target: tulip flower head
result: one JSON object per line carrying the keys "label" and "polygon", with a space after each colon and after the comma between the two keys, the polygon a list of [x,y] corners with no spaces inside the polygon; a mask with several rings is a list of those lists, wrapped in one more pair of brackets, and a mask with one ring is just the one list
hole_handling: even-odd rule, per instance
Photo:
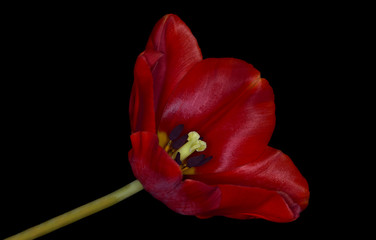
{"label": "tulip flower head", "polygon": [[219,215],[239,219],[261,218],[277,222],[287,222],[295,220],[308,204],[309,194],[307,182],[288,156],[280,151],[268,146],[275,124],[275,115],[274,94],[269,84],[252,65],[238,59],[230,58],[213,58],[203,59],[198,43],[187,25],[177,15],[169,14],[158,21],[151,34],[144,51],[138,57],[135,65],[134,80],[129,107],[132,135],[132,149],[129,153],[129,160],[135,176],[149,193],[161,201],[174,211],[183,214],[206,218]]}

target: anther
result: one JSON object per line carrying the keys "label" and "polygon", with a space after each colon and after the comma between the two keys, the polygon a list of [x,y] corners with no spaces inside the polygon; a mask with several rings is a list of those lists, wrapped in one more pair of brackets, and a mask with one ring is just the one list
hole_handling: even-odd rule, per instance
{"label": "anther", "polygon": [[182,132],[184,128],[184,126],[185,125],[182,124],[178,125],[171,131],[169,135],[169,139],[173,141],[177,139],[180,135]]}
{"label": "anther", "polygon": [[190,167],[198,167],[203,165],[212,159],[212,156],[211,156],[207,158],[202,154],[203,155],[201,155],[194,157],[188,159],[187,162],[187,166]]}
{"label": "anther", "polygon": [[205,157],[203,154],[201,155],[189,158],[187,161],[187,166],[189,167],[193,167],[200,166],[200,164],[205,158]]}
{"label": "anther", "polygon": [[201,161],[199,166],[201,166],[205,164],[210,161],[213,157],[214,156],[210,156],[206,158],[202,161]]}
{"label": "anther", "polygon": [[178,149],[183,146],[186,142],[188,138],[188,135],[184,135],[182,136],[176,140],[172,142],[171,147],[174,149]]}
{"label": "anther", "polygon": [[182,165],[182,163],[180,159],[180,153],[178,152],[175,159],[176,163],[178,163],[178,165]]}

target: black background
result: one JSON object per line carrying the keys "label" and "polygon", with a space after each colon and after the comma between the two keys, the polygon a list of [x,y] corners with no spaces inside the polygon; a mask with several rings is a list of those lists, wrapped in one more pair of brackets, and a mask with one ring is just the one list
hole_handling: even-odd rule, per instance
{"label": "black background", "polygon": [[219,217],[203,220],[175,213],[144,191],[110,208],[47,235],[39,239],[125,239],[151,236],[156,239],[160,237],[204,236],[213,237],[253,238],[262,234],[263,238],[274,237],[288,237],[299,238],[322,233],[333,228],[341,218],[335,189],[341,182],[337,179],[327,180],[331,166],[338,164],[328,130],[336,132],[336,123],[329,117],[337,112],[340,100],[331,94],[331,86],[336,85],[338,81],[327,72],[334,69],[329,60],[337,53],[336,40],[332,38],[341,26],[341,20],[327,21],[333,10],[322,5],[278,6],[260,6],[253,4],[202,6],[172,6],[150,5],[144,6],[104,6],[100,5],[28,6],[24,5],[15,7],[6,22],[9,32],[6,37],[7,62],[5,66],[8,74],[2,88],[3,151],[1,217],[5,222],[0,228],[0,237],[9,236],[109,193],[134,180],[127,158],[131,145],[129,140],[130,130],[128,115],[128,104],[133,78],[133,67],[138,54],[142,52],[154,24],[166,13],[175,13],[189,26],[199,43],[204,57],[232,57],[242,59],[254,65],[270,83],[275,93],[277,123],[270,145],[283,151],[291,157],[308,181],[311,193],[310,204],[298,220],[283,225],[262,220],[238,220]]}

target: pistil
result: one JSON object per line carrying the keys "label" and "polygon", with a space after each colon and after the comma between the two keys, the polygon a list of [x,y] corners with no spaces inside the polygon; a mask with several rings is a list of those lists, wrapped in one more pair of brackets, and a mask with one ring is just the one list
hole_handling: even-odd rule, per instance
{"label": "pistil", "polygon": [[168,137],[169,139],[168,143],[164,147],[165,151],[171,156],[180,167],[183,174],[189,169],[194,169],[194,167],[199,167],[211,160],[213,156],[207,157],[203,154],[196,156],[188,157],[195,152],[201,152],[205,150],[207,146],[206,142],[201,139],[203,139],[196,131],[192,131],[185,135],[181,136],[180,135],[183,131],[183,125],[179,125],[171,131]]}
{"label": "pistil", "polygon": [[199,140],[200,136],[197,132],[193,131],[188,134],[188,142],[186,143],[175,152],[172,156],[173,159],[175,159],[177,153],[179,152],[180,154],[180,160],[183,161],[195,151],[200,152],[204,151],[206,148],[207,146],[205,141]]}

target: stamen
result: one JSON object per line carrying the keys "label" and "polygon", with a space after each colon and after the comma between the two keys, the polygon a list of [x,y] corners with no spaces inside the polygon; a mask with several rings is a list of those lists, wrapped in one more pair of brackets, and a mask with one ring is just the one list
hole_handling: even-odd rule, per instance
{"label": "stamen", "polygon": [[182,132],[184,128],[184,126],[185,125],[182,124],[178,125],[173,129],[169,135],[169,139],[173,141],[175,140],[179,137]]}
{"label": "stamen", "polygon": [[167,144],[164,149],[166,152],[169,152],[171,145],[172,141],[170,140]]}
{"label": "stamen", "polygon": [[206,158],[202,161],[201,161],[199,166],[201,166],[205,164],[210,161],[213,157],[214,156],[210,156]]}
{"label": "stamen", "polygon": [[179,166],[183,164],[182,163],[180,159],[180,153],[178,152],[176,156],[175,160],[178,164]]}
{"label": "stamen", "polygon": [[189,158],[187,161],[187,166],[189,167],[193,167],[200,166],[200,164],[205,158],[205,157],[203,154],[201,155]]}
{"label": "stamen", "polygon": [[191,169],[185,165],[183,166],[181,166],[181,171],[183,172],[189,169]]}
{"label": "stamen", "polygon": [[171,147],[174,149],[178,149],[183,146],[186,142],[188,138],[188,137],[187,133],[186,135],[184,135],[173,142],[172,141]]}
{"label": "stamen", "polygon": [[203,165],[212,159],[213,157],[211,156],[207,158],[206,159],[204,155],[198,155],[200,156],[193,157],[188,159],[187,162],[187,166],[190,167],[198,167]]}

